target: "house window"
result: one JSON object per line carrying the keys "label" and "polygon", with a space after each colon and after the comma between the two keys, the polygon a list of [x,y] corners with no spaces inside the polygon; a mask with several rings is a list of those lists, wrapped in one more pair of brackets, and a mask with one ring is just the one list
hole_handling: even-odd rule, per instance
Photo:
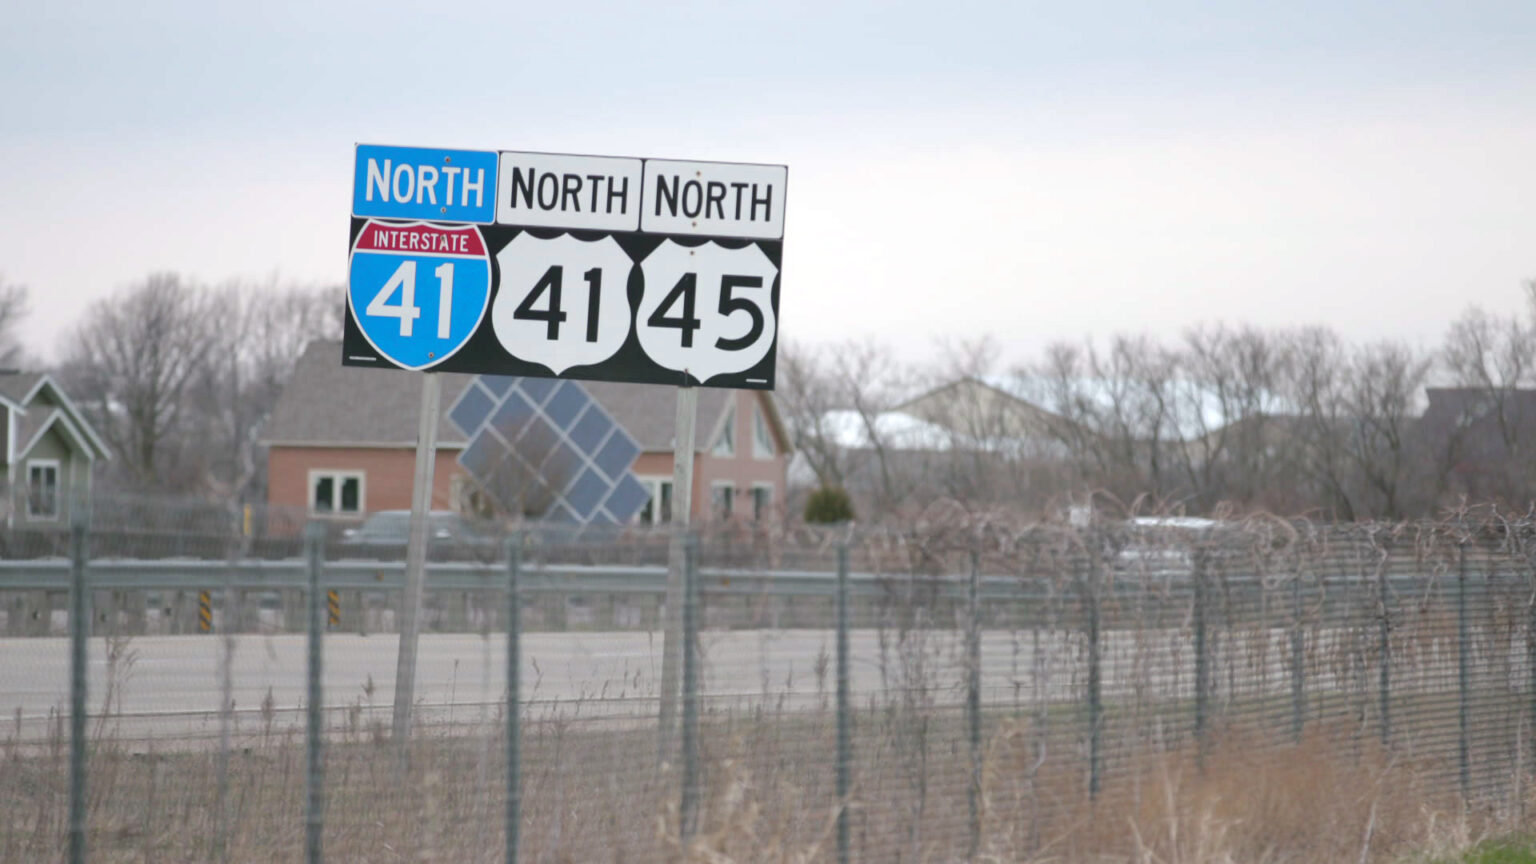
{"label": "house window", "polygon": [[751,489],[753,516],[754,521],[763,521],[769,519],[772,514],[772,504],[773,486],[769,484],[754,484]]}
{"label": "house window", "polygon": [[673,486],[672,481],[658,478],[638,478],[650,489],[650,497],[638,517],[639,524],[648,525],[668,523],[672,521],[672,500]]}
{"label": "house window", "polygon": [[317,514],[359,514],[363,512],[363,482],[364,476],[362,472],[312,471],[310,475],[310,511]]}
{"label": "house window", "polygon": [[754,410],[753,446],[754,450],[754,457],[763,459],[772,458],[776,452],[772,437],[760,407]]}
{"label": "house window", "polygon": [[712,512],[715,518],[722,521],[731,519],[734,511],[734,484],[727,482],[718,482],[712,485]]}
{"label": "house window", "polygon": [[44,519],[53,519],[59,517],[58,494],[59,464],[56,460],[39,460],[28,462],[28,515],[33,518]]}
{"label": "house window", "polygon": [[714,456],[731,457],[735,452],[735,422],[734,404],[731,411],[728,415],[720,435],[713,446],[711,451]]}

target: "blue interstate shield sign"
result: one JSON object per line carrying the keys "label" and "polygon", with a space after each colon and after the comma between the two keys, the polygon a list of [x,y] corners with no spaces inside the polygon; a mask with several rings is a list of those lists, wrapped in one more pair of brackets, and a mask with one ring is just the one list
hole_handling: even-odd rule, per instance
{"label": "blue interstate shield sign", "polygon": [[355,158],[353,216],[455,222],[490,223],[494,221],[499,156],[492,152],[368,145],[357,145]]}
{"label": "blue interstate shield sign", "polygon": [[349,310],[368,343],[384,358],[407,369],[426,369],[443,362],[463,347],[480,325],[489,304],[491,275],[489,257],[479,229],[473,226],[446,227],[421,223],[401,224],[369,221],[358,235],[350,257],[348,301]]}

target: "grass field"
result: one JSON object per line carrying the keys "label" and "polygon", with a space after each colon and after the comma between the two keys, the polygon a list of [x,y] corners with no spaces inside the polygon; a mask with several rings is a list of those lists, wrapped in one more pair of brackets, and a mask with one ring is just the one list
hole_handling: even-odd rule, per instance
{"label": "grass field", "polygon": [[1536,842],[1526,837],[1513,837],[1486,841],[1467,851],[1459,857],[1441,860],[1438,864],[1536,864]]}
{"label": "grass field", "polygon": [[[978,764],[976,862],[1126,862],[1130,864],[1281,864],[1285,862],[1468,862],[1496,864],[1532,861],[1530,846],[1478,842],[1519,830],[1526,802],[1468,806],[1443,781],[1438,765],[1405,761],[1346,728],[1320,729],[1298,745],[1277,745],[1270,730],[1224,729],[1203,759],[1189,746],[1117,760],[1096,799],[1090,800],[1072,729],[1040,730],[1022,718],[992,718]],[[678,840],[678,774],[670,765],[657,765],[652,731],[570,719],[528,722],[523,757],[523,862],[765,862],[776,863],[834,861],[833,716],[815,713],[708,719],[702,729],[705,781],[697,834],[688,845]],[[271,729],[254,745],[231,754],[222,785],[217,753],[129,751],[104,734],[92,747],[89,804],[91,862],[293,861],[301,858],[305,777],[301,736]],[[400,775],[381,727],[364,725],[345,731],[327,748],[325,845],[328,861],[500,862],[505,795],[504,752],[494,719],[479,734],[417,737],[409,769]],[[853,861],[913,863],[963,861],[971,852],[971,757],[956,713],[894,710],[863,711],[855,721],[854,791],[849,804]],[[67,750],[56,735],[40,745],[7,745],[0,757],[0,862],[60,861],[67,831]]]}

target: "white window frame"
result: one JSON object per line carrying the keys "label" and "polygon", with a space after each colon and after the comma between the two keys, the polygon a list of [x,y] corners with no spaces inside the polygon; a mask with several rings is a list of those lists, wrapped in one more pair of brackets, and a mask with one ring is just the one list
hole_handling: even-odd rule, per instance
{"label": "white window frame", "polygon": [[[674,512],[670,513],[668,518],[664,520],[661,517],[662,502],[661,497],[663,486],[672,487],[674,480],[673,476],[651,475],[636,475],[636,479],[647,488],[650,495],[650,502],[654,504],[652,525],[668,524],[677,518],[676,510],[677,498],[674,488],[671,498],[670,505]],[[634,520],[635,524],[641,524],[641,518],[644,507],[636,513]]]}
{"label": "white window frame", "polygon": [[[711,483],[710,508],[711,519],[717,521],[730,521],[736,517],[736,483],[731,480],[716,480]],[[716,494],[722,490],[730,490],[730,504],[727,512],[722,514],[717,504]]]}
{"label": "white window frame", "polygon": [[[58,520],[63,510],[60,505],[63,485],[63,473],[60,459],[30,459],[26,461],[27,477],[26,493],[28,518],[32,520]],[[32,472],[37,469],[51,469],[54,474],[54,487],[51,513],[35,511],[33,507],[32,484]]]}
{"label": "white window frame", "polygon": [[710,452],[712,456],[723,458],[733,458],[737,453],[736,441],[737,433],[735,421],[736,417],[736,406],[733,401],[730,406],[725,419],[711,447]]}
{"label": "white window frame", "polygon": [[[772,430],[769,426],[760,404],[753,404],[753,428],[752,432],[753,446],[753,458],[760,460],[772,460],[777,454],[777,447],[773,441]],[[759,429],[765,437],[767,442],[766,452],[763,446],[763,439],[759,437]]]}
{"label": "white window frame", "polygon": [[[752,516],[754,522],[771,521],[776,489],[776,483],[759,481],[751,483],[749,496],[752,504]],[[763,513],[758,513],[757,494],[758,490],[766,490],[768,494],[766,506]]]}
{"label": "white window frame", "polygon": [[[364,515],[367,511],[366,498],[366,472],[360,470],[338,469],[309,469],[306,491],[306,500],[308,511],[313,515],[325,517],[348,517]],[[333,508],[328,511],[322,511],[316,508],[316,489],[318,481],[327,478],[331,479],[333,484]],[[341,487],[344,480],[354,478],[358,481],[358,498],[356,510],[344,510],[340,508]]]}

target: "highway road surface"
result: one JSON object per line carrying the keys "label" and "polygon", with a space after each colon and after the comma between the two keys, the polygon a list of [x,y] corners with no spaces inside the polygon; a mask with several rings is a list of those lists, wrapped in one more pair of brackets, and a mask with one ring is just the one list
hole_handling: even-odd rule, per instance
{"label": "highway road surface", "polygon": [[[92,715],[108,714],[107,728],[123,739],[168,746],[218,738],[222,657],[226,640],[217,635],[135,637],[114,645],[101,637],[90,640],[88,706]],[[659,631],[533,633],[524,636],[522,696],[528,718],[646,718],[654,716],[661,662]],[[761,705],[798,711],[829,705],[835,689],[834,633],[829,630],[735,630],[703,633],[705,708],[725,710]],[[964,703],[963,637],[953,630],[919,631],[903,642],[894,631],[855,630],[851,634],[851,686],[858,705],[920,687],[926,704],[959,706]],[[505,640],[501,634],[425,634],[420,641],[416,696],[423,724],[492,723],[505,693]],[[984,704],[1020,706],[1084,699],[1086,652],[1081,631],[988,631],[982,638],[981,686]],[[237,735],[245,736],[303,726],[306,638],[299,634],[244,634],[233,640],[232,687]],[[68,702],[68,640],[61,638],[0,638],[0,739],[42,740]],[[387,724],[393,700],[397,639],[393,634],[360,635],[328,634],[324,640],[325,705],[338,728],[352,717]],[[1139,696],[1187,698],[1192,694],[1192,648],[1187,630],[1105,633],[1102,649],[1105,699]],[[1263,654],[1238,657],[1249,692],[1288,693],[1283,631],[1270,631]]]}

